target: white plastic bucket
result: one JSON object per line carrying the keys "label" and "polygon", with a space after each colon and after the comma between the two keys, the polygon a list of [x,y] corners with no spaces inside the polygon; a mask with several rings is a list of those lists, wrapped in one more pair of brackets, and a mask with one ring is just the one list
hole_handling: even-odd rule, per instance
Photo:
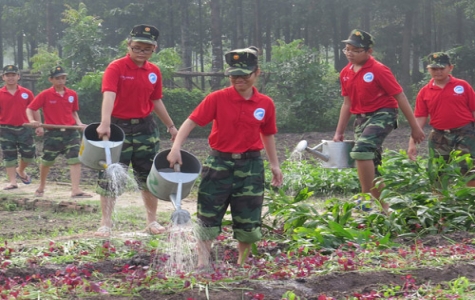
{"label": "white plastic bucket", "polygon": [[111,124],[111,132],[109,141],[104,141],[99,138],[96,130],[100,123],[91,123],[84,130],[81,144],[79,152],[79,160],[86,166],[90,168],[100,170],[104,169],[104,165],[102,162],[106,162],[106,156],[105,149],[108,145],[111,153],[111,162],[115,163],[119,162],[122,147],[125,137],[123,130],[118,126],[114,124]]}
{"label": "white plastic bucket", "polygon": [[182,199],[189,195],[194,183],[200,174],[201,172],[201,165],[198,159],[193,155],[187,151],[181,150],[182,164],[179,172],[177,172],[169,166],[170,164],[167,159],[167,156],[171,149],[167,149],[157,154],[154,159],[153,166],[147,178],[147,187],[152,194],[159,199],[167,201],[172,201],[170,195],[177,195],[178,183],[182,182],[181,193],[181,197]]}

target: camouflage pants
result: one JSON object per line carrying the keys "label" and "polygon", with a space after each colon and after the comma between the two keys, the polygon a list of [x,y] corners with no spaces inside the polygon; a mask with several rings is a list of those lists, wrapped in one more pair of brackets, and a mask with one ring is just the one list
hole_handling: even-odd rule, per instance
{"label": "camouflage pants", "polygon": [[373,160],[377,174],[377,167],[382,163],[382,145],[385,139],[393,129],[397,127],[397,118],[398,116],[397,109],[383,109],[368,115],[367,113],[365,116],[359,115],[356,118],[354,124],[354,132],[355,144],[350,153],[351,158],[358,160]]}
{"label": "camouflage pants", "polygon": [[[451,152],[455,150],[460,150],[464,154],[470,154],[472,158],[475,157],[475,127],[473,122],[461,128],[447,132],[436,130],[432,130],[430,134],[428,139],[428,143],[429,149],[434,149],[434,157],[442,156],[447,162]],[[461,163],[461,169],[464,174],[469,170],[465,163]]]}
{"label": "camouflage pants", "polygon": [[45,166],[50,166],[54,165],[55,160],[61,153],[67,160],[67,164],[70,165],[79,164],[80,162],[78,157],[80,145],[80,135],[78,131],[74,130],[46,130],[44,137],[43,152],[42,159],[41,163]]}
{"label": "camouflage pants", "polygon": [[[124,143],[123,143],[119,162],[125,166],[131,165],[134,171],[134,176],[137,183],[141,190],[148,190],[146,183],[147,177],[153,165],[153,160],[156,154],[159,150],[159,132],[153,116],[148,117],[143,119],[142,118],[140,123],[134,124],[118,119],[112,119],[112,123],[118,125],[124,131],[125,135]],[[108,180],[104,179],[105,177],[104,171],[101,171],[99,175],[98,187],[96,191],[99,194],[105,196],[111,196]]]}
{"label": "camouflage pants", "polygon": [[0,142],[3,155],[3,161],[5,167],[15,167],[18,163],[18,152],[21,156],[21,160],[30,163],[34,162],[36,149],[35,144],[33,138],[33,133],[32,129],[20,126],[0,125]]}
{"label": "camouflage pants", "polygon": [[264,190],[264,170],[263,161],[261,157],[240,160],[226,159],[219,157],[209,156],[204,163],[202,171],[202,180],[199,187],[198,198],[198,214],[199,224],[198,235],[200,240],[211,240],[216,238],[221,231],[222,220],[227,210],[228,206],[230,206],[233,225],[233,237],[239,241],[246,243],[254,243],[262,238],[261,227],[261,218]]}

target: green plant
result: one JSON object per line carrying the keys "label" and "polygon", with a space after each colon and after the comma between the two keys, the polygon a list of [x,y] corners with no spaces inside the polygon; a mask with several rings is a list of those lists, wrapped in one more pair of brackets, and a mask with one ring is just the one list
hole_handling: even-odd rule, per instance
{"label": "green plant", "polygon": [[381,200],[387,202],[394,211],[392,215],[393,221],[399,225],[397,232],[401,234],[413,234],[444,233],[456,230],[469,230],[474,224],[473,214],[475,210],[475,191],[467,186],[467,182],[473,179],[473,175],[464,176],[461,172],[461,163],[466,164],[470,170],[474,166],[468,155],[462,155],[456,151],[451,153],[447,162],[441,157],[434,157],[432,152],[427,160],[418,159],[415,163],[408,159],[407,154],[403,151],[399,152],[389,151],[386,155],[380,170],[382,178],[386,186],[381,195]]}

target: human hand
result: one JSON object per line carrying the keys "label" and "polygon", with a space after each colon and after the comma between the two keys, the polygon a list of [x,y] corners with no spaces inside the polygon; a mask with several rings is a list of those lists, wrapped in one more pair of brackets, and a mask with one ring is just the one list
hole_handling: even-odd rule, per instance
{"label": "human hand", "polygon": [[425,134],[422,129],[418,126],[416,127],[418,128],[413,128],[411,131],[411,136],[414,141],[414,143],[418,144],[422,142],[425,138]]}
{"label": "human hand", "polygon": [[171,136],[170,140],[173,141],[174,141],[178,133],[178,131],[176,127],[174,125],[173,127],[168,129],[168,133],[169,132]]}
{"label": "human hand", "polygon": [[182,165],[182,159],[180,149],[174,149],[172,146],[172,148],[168,154],[167,156],[167,160],[168,160],[170,164],[170,168],[172,168],[174,169],[176,164]]}
{"label": "human hand", "polygon": [[35,121],[32,121],[26,124],[23,124],[25,125],[23,126],[28,125],[28,127],[39,128],[42,126],[42,123],[39,121],[33,120]]}
{"label": "human hand", "polygon": [[44,129],[41,127],[37,127],[35,130],[35,134],[38,136],[43,136],[44,134]]}
{"label": "human hand", "polygon": [[408,156],[411,160],[415,161],[417,157],[417,149],[414,143],[410,143],[407,151]]}
{"label": "human hand", "polygon": [[344,134],[336,133],[335,134],[332,140],[335,142],[340,142],[344,141]]}
{"label": "human hand", "polygon": [[110,130],[110,125],[107,125],[101,122],[99,126],[96,129],[97,134],[99,139],[103,139],[103,137],[107,137],[108,138],[110,137],[110,133],[111,129]]}
{"label": "human hand", "polygon": [[280,167],[271,167],[271,171],[273,175],[271,182],[271,185],[277,187],[281,186],[283,183],[283,175],[281,171]]}

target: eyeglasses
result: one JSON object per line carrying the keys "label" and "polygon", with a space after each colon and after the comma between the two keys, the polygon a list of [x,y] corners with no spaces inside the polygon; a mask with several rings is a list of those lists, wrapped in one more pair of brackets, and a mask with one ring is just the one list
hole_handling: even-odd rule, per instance
{"label": "eyeglasses", "polygon": [[143,49],[135,47],[130,47],[130,49],[131,49],[133,53],[139,53],[150,54],[154,52],[154,51],[153,47],[152,49]]}
{"label": "eyeglasses", "polygon": [[354,55],[359,54],[366,51],[367,50],[349,50],[345,48],[346,49],[342,49],[342,51],[344,54],[351,55],[349,54]]}
{"label": "eyeglasses", "polygon": [[230,78],[235,80],[236,79],[241,78],[245,80],[249,79],[252,75],[254,72],[249,73],[251,74],[243,75],[230,75]]}

